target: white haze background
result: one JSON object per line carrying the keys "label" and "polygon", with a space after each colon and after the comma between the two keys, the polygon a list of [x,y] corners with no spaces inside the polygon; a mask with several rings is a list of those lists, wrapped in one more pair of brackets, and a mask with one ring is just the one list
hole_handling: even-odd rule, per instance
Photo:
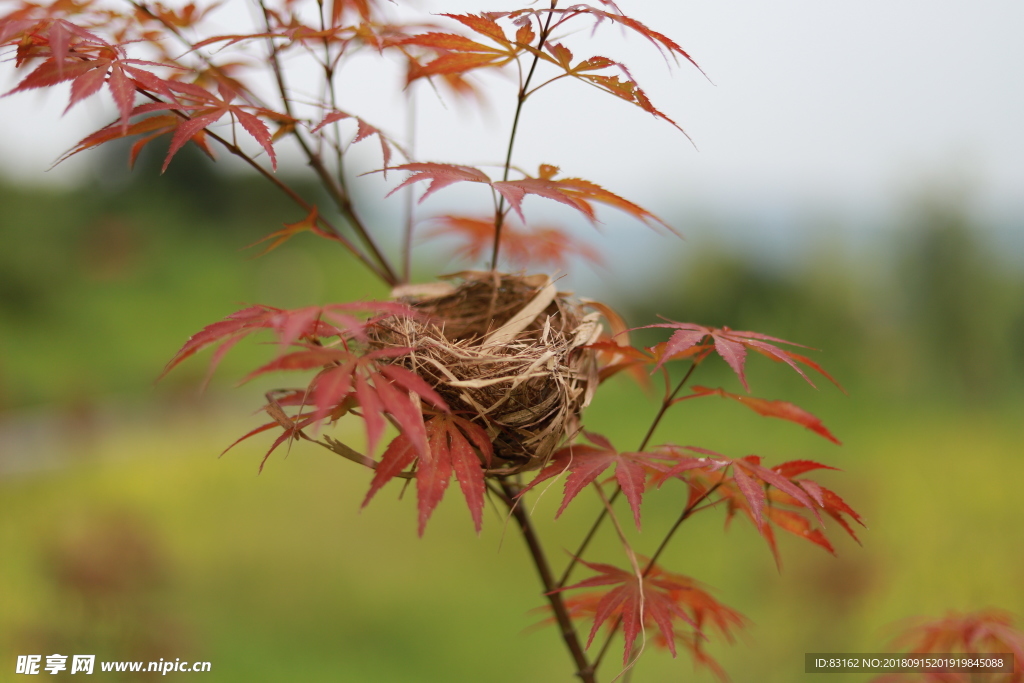
{"label": "white haze background", "polygon": [[[750,248],[778,253],[796,246],[826,223],[842,239],[857,239],[917,192],[955,192],[994,224],[1013,224],[1024,212],[1024,4],[1018,0],[871,0],[841,3],[816,0],[621,1],[622,10],[678,41],[704,69],[707,79],[687,63],[672,69],[644,39],[602,26],[590,51],[626,62],[656,105],[686,129],[696,146],[667,124],[624,102],[578,84],[551,88],[527,103],[515,157],[528,170],[543,162],[560,165],[565,175],[586,177],[672,220],[685,215],[682,232],[692,235],[702,215],[739,227],[723,237]],[[76,183],[95,168],[88,152],[47,172],[49,165],[80,138],[113,119],[113,106],[105,93],[61,116],[67,96],[56,93],[19,93],[0,100],[0,174],[20,184]],[[443,102],[428,88],[419,88],[418,159],[462,163],[498,163],[503,159],[514,98],[513,81],[492,80],[489,114],[480,114],[456,103]],[[403,99],[380,79],[398,78],[399,67],[370,70],[369,58],[341,77],[342,106],[401,136],[405,130]],[[605,247],[645,259],[666,251],[664,238],[627,224],[608,209]],[[454,1],[424,5],[433,11],[510,10],[515,3]],[[214,15],[225,32],[237,32],[252,15],[252,8],[242,4]],[[452,189],[448,203],[478,202],[482,212],[490,205],[488,196]],[[374,201],[395,184],[375,177],[362,181]],[[526,208],[545,216],[565,216],[538,199],[528,199]],[[366,169],[380,165],[376,151],[366,142]],[[587,35],[574,36],[577,56],[584,56]],[[298,65],[291,76],[300,87],[308,74]],[[16,83],[5,63],[6,91]],[[282,149],[286,165],[302,162]],[[441,196],[425,212],[447,205]]]}

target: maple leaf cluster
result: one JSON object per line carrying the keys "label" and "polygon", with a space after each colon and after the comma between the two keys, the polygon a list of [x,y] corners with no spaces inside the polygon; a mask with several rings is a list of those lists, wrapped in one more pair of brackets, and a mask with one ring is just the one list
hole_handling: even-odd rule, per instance
{"label": "maple leaf cluster", "polygon": [[[811,460],[791,460],[768,468],[757,455],[732,458],[702,447],[665,444],[632,452],[619,451],[604,435],[586,432],[587,443],[572,443],[554,454],[550,463],[520,492],[521,496],[554,477],[565,476],[564,493],[556,517],[587,487],[612,485],[617,495],[625,496],[637,530],[641,529],[641,509],[645,494],[674,480],[685,483],[687,494],[681,522],[696,512],[723,507],[726,524],[738,514],[750,521],[764,538],[778,566],[782,564],[774,529],[781,529],[835,554],[834,547],[824,532],[823,515],[836,522],[853,540],[858,540],[852,524],[864,525],[860,515],[833,491],[808,477],[809,472],[837,469]],[[578,561],[598,574],[558,591],[609,586],[565,599],[572,615],[593,620],[588,646],[602,625],[622,626],[625,638],[623,663],[629,665],[637,635],[648,625],[657,636],[653,641],[675,653],[677,644],[683,643],[695,661],[725,680],[723,668],[703,649],[705,617],[710,614],[721,635],[731,638],[732,630],[743,625],[743,617],[695,588],[692,579],[668,572],[650,560],[644,570]],[[605,338],[593,344],[602,359],[602,379],[637,368],[662,372],[667,382],[663,411],[694,398],[721,396],[745,405],[760,415],[783,419],[802,426],[833,443],[840,443],[816,416],[791,403],[736,394],[723,389],[694,386],[690,395],[679,397],[668,388],[667,362],[689,362],[691,371],[715,353],[728,365],[747,388],[745,369],[747,348],[788,365],[811,383],[801,366],[809,367],[834,382],[814,361],[779,347],[792,342],[756,333],[671,322],[652,326],[675,329],[670,339],[643,350],[617,339]],[[693,612],[695,599],[707,613]],[[625,334],[621,321],[612,324]],[[690,630],[680,633],[679,626],[688,626]]]}
{"label": "maple leaf cluster", "polygon": [[[277,354],[244,379],[293,370],[311,376],[304,387],[268,392],[263,410],[271,418],[228,447],[265,432],[277,432],[259,467],[279,448],[297,441],[310,441],[374,471],[363,507],[394,479],[415,485],[420,536],[454,478],[466,503],[474,529],[480,533],[487,499],[504,504],[519,523],[543,580],[545,593],[584,683],[590,683],[606,647],[589,663],[584,652],[602,629],[624,635],[623,663],[629,667],[648,641],[675,654],[681,647],[723,679],[724,669],[704,649],[710,631],[729,641],[746,620],[693,579],[660,566],[660,554],[680,524],[705,510],[722,510],[727,524],[738,515],[752,523],[782,566],[774,531],[780,529],[835,553],[822,522],[827,517],[855,539],[860,517],[840,496],[808,476],[837,468],[799,458],[771,466],[759,455],[728,456],[696,445],[648,444],[666,413],[694,399],[717,397],[746,406],[758,415],[789,421],[837,445],[839,441],[820,419],[793,403],[751,396],[745,370],[749,351],[786,365],[813,386],[811,373],[836,381],[793,343],[763,334],[670,321],[647,326],[672,330],[668,339],[647,349],[632,346],[626,323],[611,309],[595,301],[573,336],[572,352],[596,359],[595,384],[625,372],[649,389],[656,374],[666,383],[661,405],[641,445],[630,451],[576,422],[530,465],[538,471],[530,482],[501,462],[482,407],[474,412],[448,403],[438,387],[452,378],[443,365],[427,373],[412,359],[421,347],[377,344],[377,328],[385,319],[422,317],[422,311],[398,301],[367,301],[284,309],[254,304],[200,330],[173,356],[164,373],[201,351],[212,349],[210,372],[237,343],[259,332],[275,337]],[[487,258],[496,283],[500,261],[528,268],[561,268],[573,257],[597,262],[598,254],[562,226],[533,223],[524,209],[528,195],[560,204],[595,226],[599,209],[611,207],[654,229],[674,230],[657,215],[593,181],[572,175],[546,162],[530,173],[511,163],[517,127],[510,134],[506,161],[496,174],[485,165],[419,160],[354,101],[341,105],[335,77],[357,52],[401,61],[407,89],[424,80],[461,96],[483,97],[480,75],[495,70],[514,75],[517,85],[515,122],[530,96],[556,82],[571,80],[613,96],[682,131],[677,123],[656,107],[624,62],[568,44],[579,28],[613,27],[640,37],[671,61],[697,65],[673,39],[624,14],[613,0],[473,14],[442,14],[422,23],[403,22],[384,0],[333,0],[305,10],[297,0],[260,1],[251,31],[210,35],[207,16],[213,6],[129,2],[130,9],[112,10],[99,0],[1,1],[0,49],[13,52],[15,69],[27,72],[7,95],[69,83],[69,107],[106,90],[117,109],[116,119],[78,142],[63,158],[131,136],[130,165],[153,140],[168,138],[164,170],[189,142],[213,157],[217,149],[235,155],[293,201],[304,217],[265,236],[264,254],[305,232],[338,244],[383,282],[394,287],[409,284],[415,219],[410,215],[399,257],[387,251],[350,192],[343,162],[351,146],[375,137],[383,167],[369,173],[405,173],[390,195],[426,182],[420,203],[446,187],[466,183],[490,194],[495,213],[487,217],[471,212],[434,217],[421,242],[454,237],[460,244],[453,254],[475,263]],[[597,491],[605,507],[560,580],[553,579],[524,507],[526,495],[564,475],[564,492],[556,518],[587,488]],[[634,526],[640,531],[644,499],[655,493],[673,497],[683,511],[649,560],[634,552],[615,514],[615,501],[624,497]],[[333,206],[319,205],[276,175],[279,145],[287,140],[301,151]],[[590,538],[604,519],[612,519],[629,565],[622,567],[583,559]],[[680,395],[694,370],[715,355],[733,370],[746,394],[698,384]],[[322,96],[315,100],[291,86],[288,65],[302,59],[323,76]],[[364,453],[324,433],[341,420],[358,421],[366,437]],[[551,331],[545,306],[558,305],[553,284],[535,312],[541,339]],[[586,647],[576,639],[574,621],[591,621]],[[545,375],[557,361],[546,354],[528,374]],[[569,584],[570,573],[579,565],[594,575]],[[674,389],[670,367],[687,368]],[[504,329],[491,311],[483,327]],[[994,620],[982,621],[990,634],[1000,630]],[[596,333],[602,317],[611,334]]]}
{"label": "maple leaf cluster", "polygon": [[[302,106],[290,91],[282,63],[293,56],[318,55],[314,47],[326,50],[318,62],[329,78],[352,53],[370,48],[383,56],[398,54],[407,62],[407,81],[440,80],[462,94],[479,90],[468,78],[479,71],[518,65],[521,81],[524,59],[550,67],[556,75],[529,90],[522,81],[522,98],[562,78],[572,78],[631,102],[659,118],[671,121],[653,106],[622,63],[598,56],[576,61],[566,45],[549,40],[552,33],[579,19],[618,26],[643,37],[668,56],[693,61],[673,40],[626,16],[611,2],[600,8],[579,4],[570,8],[474,14],[442,14],[475,37],[434,30],[436,24],[403,23],[386,19],[385,4],[378,0],[336,0],[315,22],[293,2],[262,4],[263,30],[191,39],[204,31],[210,7],[191,3],[172,9],[159,3],[133,4],[134,12],[116,12],[96,0],[57,0],[53,2],[18,2],[15,9],[0,17],[0,47],[15,47],[15,67],[31,70],[7,95],[71,82],[68,109],[106,88],[117,106],[119,119],[80,140],[63,158],[121,138],[136,137],[129,151],[130,164],[153,141],[166,135],[170,140],[162,166],[165,170],[179,150],[191,141],[212,157],[219,146],[257,168],[261,153],[277,168],[276,142],[291,137],[311,156],[311,163],[347,218],[355,220],[353,203],[314,148],[341,151],[372,136],[379,139],[384,167],[411,173],[395,190],[424,179],[430,184],[423,198],[456,181],[488,185],[524,223],[523,199],[530,194],[564,204],[596,223],[595,202],[619,209],[648,224],[672,229],[652,213],[592,181],[576,177],[555,178],[557,167],[543,163],[537,175],[493,180],[478,168],[457,164],[414,161],[392,167],[393,151],[405,151],[394,139],[363,116],[339,109],[333,101],[321,107]],[[562,265],[570,254],[595,259],[593,251],[568,239],[563,228],[534,227],[520,235],[505,233],[512,263],[525,262],[522,244],[528,239],[542,248],[532,263]],[[392,285],[400,278],[374,243],[366,252],[327,223],[321,210],[315,221],[323,228],[317,233],[340,242]],[[447,223],[471,244],[461,252],[472,259],[482,255],[485,238],[463,218]],[[269,63],[281,91],[276,102],[254,86],[255,74]],[[344,138],[338,124],[348,121],[356,123],[355,135]],[[372,242],[369,231],[357,220],[357,238]],[[256,152],[245,151],[243,137],[257,144]],[[262,50],[266,60],[252,58]]]}
{"label": "maple leaf cluster", "polygon": [[[199,332],[185,344],[168,365],[167,371],[204,348],[214,347],[213,367],[236,342],[258,331],[269,331],[277,337],[278,357],[252,372],[247,379],[276,371],[315,371],[307,387],[270,395],[265,409],[274,420],[254,429],[236,442],[275,428],[282,429],[263,459],[289,440],[311,440],[374,470],[364,506],[392,479],[415,480],[420,535],[454,477],[467,504],[474,528],[480,532],[489,479],[507,476],[494,462],[494,447],[486,430],[470,416],[455,414],[429,381],[396,363],[413,348],[375,349],[367,343],[374,324],[392,315],[418,316],[418,311],[395,302],[361,302],[287,311],[263,306],[248,307]],[[821,520],[828,516],[856,541],[853,524],[864,525],[860,516],[838,494],[807,476],[811,472],[837,469],[815,461],[794,459],[768,468],[755,454],[733,458],[701,447],[667,444],[631,451],[618,450],[606,436],[585,431],[586,441],[566,443],[517,495],[519,499],[555,477],[565,476],[563,499],[555,515],[560,516],[585,488],[611,486],[626,499],[635,527],[640,530],[644,495],[675,481],[685,485],[685,517],[705,509],[723,508],[726,524],[738,514],[754,524],[781,568],[781,558],[774,531],[780,529],[835,553]],[[654,643],[675,653],[678,645],[689,651],[695,660],[720,674],[721,666],[705,651],[703,627],[710,623],[727,639],[745,621],[737,612],[718,603],[692,580],[650,563],[643,572],[579,560],[598,575],[554,590],[558,592],[587,588],[600,590],[569,596],[564,604],[573,618],[593,620],[588,645],[602,624],[621,624],[625,636],[624,662],[630,659],[638,633],[651,626]],[[686,343],[663,342],[645,350],[604,338],[592,345],[603,353],[602,370],[641,367],[668,375],[666,363],[684,361],[694,367],[716,353],[744,380],[744,342],[776,361],[784,340],[743,332],[672,323],[688,335]],[[836,445],[840,442],[816,417],[791,403],[765,400],[695,385],[690,396],[666,398],[666,410],[694,398],[721,396],[746,405],[760,415],[793,421]],[[313,435],[321,425],[337,422],[349,414],[358,417],[364,425],[369,455],[360,454],[335,439]],[[372,457],[389,420],[398,430],[377,461]],[[613,330],[624,324],[603,306]]]}
{"label": "maple leaf cluster", "polygon": [[[275,359],[250,373],[245,381],[279,370],[317,371],[306,389],[277,391],[264,408],[274,420],[256,428],[233,443],[228,449],[255,435],[277,427],[283,429],[263,458],[262,465],[279,446],[292,439],[315,440],[304,431],[324,422],[333,422],[355,410],[364,423],[368,449],[372,454],[390,419],[400,432],[388,446],[379,464],[365,457],[356,459],[376,469],[364,506],[382,486],[415,461],[421,535],[432,512],[441,499],[453,474],[458,478],[478,531],[482,522],[484,466],[494,452],[486,432],[477,425],[452,413],[445,401],[422,377],[390,361],[411,349],[366,349],[367,329],[381,316],[397,315],[414,317],[420,314],[404,305],[390,302],[361,302],[288,310],[256,305],[236,312],[223,321],[209,325],[187,341],[166,366],[165,374],[191,355],[215,345],[210,371],[235,344],[253,333],[269,329],[276,337],[281,351]],[[366,311],[379,314],[364,321],[352,314]],[[325,444],[334,451],[344,447],[338,441]]]}
{"label": "maple leaf cluster", "polygon": [[[580,561],[597,575],[560,590],[610,586],[607,590],[578,593],[565,600],[572,617],[593,620],[587,646],[591,645],[601,626],[606,625],[610,631],[618,623],[624,629],[625,643],[623,663],[629,662],[638,635],[643,633],[646,639],[650,627],[653,644],[668,650],[675,657],[678,643],[690,651],[696,663],[709,667],[720,678],[727,679],[724,670],[704,649],[707,638],[703,631],[707,627],[713,628],[723,637],[732,643],[735,630],[746,626],[748,622],[742,614],[718,602],[703,585],[689,577],[668,572],[652,563],[641,576],[607,564]],[[680,625],[688,632],[679,632]]]}

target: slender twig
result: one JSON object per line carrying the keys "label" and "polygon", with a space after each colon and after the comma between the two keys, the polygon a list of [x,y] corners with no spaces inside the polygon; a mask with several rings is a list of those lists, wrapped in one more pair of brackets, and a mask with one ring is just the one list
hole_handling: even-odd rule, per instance
{"label": "slender twig", "polygon": [[526,93],[527,97],[532,96],[536,92],[548,85],[561,79],[568,77],[571,74],[565,73],[553,77],[543,83],[538,85],[528,92]]}
{"label": "slender twig", "polygon": [[[517,103],[506,153],[502,182],[507,181],[510,172],[512,155],[522,108],[528,96],[528,88],[540,58],[540,54],[550,32],[550,28],[553,12],[547,18],[538,38],[538,47],[526,77],[521,86],[517,98]],[[500,246],[501,234],[505,216],[505,199],[503,195],[499,200],[495,215],[495,231],[491,259],[491,269],[496,271]],[[557,0],[551,0],[551,10],[555,9],[557,5]]]}
{"label": "slender twig", "polygon": [[[675,398],[688,381],[699,363],[694,360],[683,377],[672,391],[665,396],[659,410],[642,440],[637,450],[642,452],[647,446],[665,414]],[[607,510],[603,508],[578,548],[576,553],[572,555],[568,565],[564,571],[558,584],[560,587],[566,584],[571,573],[577,564],[578,560],[589,545],[599,529],[607,515]],[[617,489],[609,498],[609,503],[614,503],[621,493],[621,489]]]}
{"label": "slender twig", "polygon": [[699,363],[699,361],[694,360],[683,377],[679,382],[671,393],[665,397],[659,410],[638,448],[639,452],[644,450],[655,432],[665,414],[675,398],[689,380]]}
{"label": "slender twig", "polygon": [[[321,30],[325,35],[322,40],[324,52],[324,60],[322,64],[324,71],[324,94],[329,98],[331,107],[335,111],[339,110],[337,94],[334,81],[337,67],[344,53],[344,49],[339,51],[337,58],[332,58],[330,42],[326,36],[327,26],[324,10],[325,6],[323,0],[316,0],[319,8],[320,26]],[[344,150],[341,139],[341,121],[336,121],[333,125],[336,142],[334,146],[337,183],[340,195],[348,196],[349,192],[346,181],[344,169]]]}
{"label": "slender twig", "polygon": [[[337,182],[331,174],[319,153],[313,150],[297,126],[293,126],[291,134],[295,137],[308,161],[325,189],[354,231],[370,251],[374,258],[380,266],[381,276],[386,283],[393,286],[397,284],[399,280],[394,270],[359,217],[343,185],[344,181],[340,174]],[[270,63],[286,114],[292,119],[290,101],[278,53],[278,49],[273,37],[268,37]],[[264,3],[260,1],[259,5],[263,14],[268,33],[271,32],[270,14]],[[339,158],[341,153],[339,143],[338,150]]]}
{"label": "slender twig", "polygon": [[[402,266],[402,282],[408,282],[411,277],[411,263],[412,241],[415,222],[415,206],[413,186],[409,185],[404,192],[403,203],[404,225],[401,256]],[[410,87],[407,91],[406,147],[408,155],[415,156],[416,140],[416,108],[415,89]]]}
{"label": "slender twig", "polygon": [[548,600],[560,629],[561,635],[577,667],[576,676],[584,683],[596,683],[593,666],[589,663],[560,591],[555,583],[548,560],[528,514],[516,498],[518,491],[516,485],[506,480],[501,480],[502,500],[508,507],[520,528],[543,584],[545,596]]}
{"label": "slender twig", "polygon": [[[324,60],[322,64],[324,72],[323,94],[330,98],[330,105],[333,110],[338,110],[336,90],[334,83],[335,63],[332,59],[330,42],[327,36],[327,25],[324,10],[325,6],[323,0],[317,0],[318,12],[320,23],[320,29],[323,34],[322,43],[324,54]],[[335,155],[335,161],[338,184],[342,191],[346,193],[343,157],[344,157],[341,139],[341,128],[340,121],[333,123],[336,138]]]}
{"label": "slender twig", "polygon": [[[389,263],[384,257],[355,212],[354,208],[342,189],[337,187],[318,154],[314,152],[295,125],[290,132],[296,139],[321,182],[357,234],[367,245],[379,267],[363,254],[335,227],[321,219],[321,223],[347,248],[379,278],[390,285],[397,285],[398,279]],[[145,5],[134,0],[126,0],[129,4],[161,23],[184,45],[197,54],[209,68],[219,74],[223,73],[212,61],[196,49],[193,43],[174,26],[154,13]],[[267,39],[270,49],[270,62],[281,97],[284,109],[289,118],[294,119],[278,55],[278,50],[272,36]],[[207,130],[207,134],[225,146],[229,152],[241,158],[280,189],[284,190],[284,185],[240,150],[238,146]],[[307,202],[298,200],[298,195],[290,188],[284,192],[308,211],[313,207]],[[269,11],[261,1],[260,4],[268,34],[271,30]],[[144,90],[137,88],[139,92],[155,101],[161,101]],[[190,119],[183,111],[174,111],[179,117]],[[250,103],[263,106],[258,99],[249,99]]]}
{"label": "slender twig", "polygon": [[[311,212],[315,208],[293,189],[261,165],[237,145],[207,128],[204,133],[217,142],[230,153],[242,160],[307,212]],[[387,275],[381,268],[364,254],[335,226],[326,219],[318,215],[317,220],[340,243],[345,247],[375,274],[384,281],[389,281]],[[136,91],[151,100],[163,104],[168,104],[157,96],[143,89],[137,87]],[[190,116],[185,112],[179,109],[169,109],[171,113],[185,120],[191,120]]]}

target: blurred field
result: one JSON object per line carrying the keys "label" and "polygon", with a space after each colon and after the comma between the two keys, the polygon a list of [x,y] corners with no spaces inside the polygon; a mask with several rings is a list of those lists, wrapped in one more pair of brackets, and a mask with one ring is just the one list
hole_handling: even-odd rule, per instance
{"label": "blurred field", "polygon": [[[234,391],[229,383],[268,354],[255,344],[228,358],[206,398],[195,398],[204,360],[188,364],[155,388],[151,381],[188,334],[249,302],[296,306],[385,294],[331,247],[299,239],[264,259],[250,260],[236,250],[298,216],[259,189],[184,166],[183,175],[126,189],[123,179],[65,196],[0,188],[0,346],[0,671],[8,672],[16,654],[93,653],[107,659],[184,659],[212,661],[211,681],[570,681],[568,659],[552,629],[527,630],[542,617],[526,610],[542,603],[537,580],[517,534],[492,510],[478,539],[453,487],[422,540],[416,538],[414,504],[393,487],[358,514],[369,476],[356,466],[304,443],[273,457],[260,477],[255,472],[267,440],[244,444],[218,461],[216,453],[260,420],[250,415],[265,387],[290,384],[286,377]],[[765,545],[741,519],[723,535],[721,512],[711,511],[687,524],[669,553],[667,564],[712,586],[721,600],[747,615],[754,624],[736,645],[713,647],[735,681],[801,681],[804,651],[886,651],[889,623],[905,617],[995,606],[1024,617],[1024,510],[1019,497],[1024,437],[1024,286],[1020,269],[988,253],[968,215],[939,204],[918,209],[897,245],[877,245],[893,262],[822,252],[783,272],[765,270],[737,256],[706,248],[644,305],[621,302],[635,323],[652,322],[654,314],[765,332],[823,347],[822,361],[851,390],[848,397],[826,383],[817,391],[763,358],[750,359],[754,395],[791,399],[821,417],[845,445],[840,449],[813,434],[716,399],[681,407],[658,437],[739,455],[755,451],[773,462],[809,457],[845,470],[820,476],[866,517],[862,548],[829,526],[838,559],[792,537],[780,538],[786,568],[779,574]],[[641,439],[654,401],[626,382],[617,382],[599,397],[587,420],[626,445]],[[585,500],[556,524],[548,524],[560,496],[556,485],[535,510],[559,567],[596,506]],[[655,543],[677,513],[681,487],[650,495],[639,545]],[[640,661],[634,680],[712,680],[685,660],[654,653]],[[695,383],[739,387],[711,367]],[[614,540],[608,535],[594,557],[613,557]]]}

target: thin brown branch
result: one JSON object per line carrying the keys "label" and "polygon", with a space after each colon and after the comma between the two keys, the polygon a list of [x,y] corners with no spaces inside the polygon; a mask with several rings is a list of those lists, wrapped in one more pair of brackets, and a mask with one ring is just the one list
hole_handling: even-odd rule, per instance
{"label": "thin brown branch", "polygon": [[[529,85],[539,61],[539,53],[543,48],[550,31],[553,14],[549,14],[538,38],[538,53],[534,53],[534,58],[526,77],[518,91],[516,108],[509,140],[506,152],[506,158],[503,171],[502,182],[507,181],[509,176],[514,145],[523,106],[528,96]],[[504,211],[505,199],[503,195],[499,200],[495,215],[495,231],[491,259],[491,270],[496,270],[499,256],[501,234],[506,212]],[[551,0],[551,10],[555,9],[557,5],[557,0]]]}
{"label": "thin brown branch", "polygon": [[692,361],[690,367],[671,393],[665,396],[658,412],[638,448],[639,451],[643,451],[647,446],[665,414],[675,398],[689,380],[698,365],[698,361]]}
{"label": "thin brown branch", "polygon": [[541,579],[545,596],[548,600],[557,621],[561,635],[576,665],[576,676],[584,683],[596,683],[594,668],[589,662],[580,642],[577,632],[566,607],[561,593],[556,585],[545,553],[527,512],[517,499],[518,489],[514,484],[506,480],[501,480],[502,500],[508,507],[520,528]]}
{"label": "thin brown branch", "polygon": [[[205,133],[229,152],[242,160],[307,212],[311,212],[315,208],[293,189],[261,165],[237,145],[209,129],[205,129]],[[335,226],[326,219],[318,215],[317,221],[338,240],[345,247],[376,275],[384,281],[388,281],[384,271],[364,254]],[[136,91],[154,102],[166,104],[161,98],[143,89],[137,87]],[[168,111],[185,120],[191,120],[190,116],[184,111],[177,109],[172,109]]]}
{"label": "thin brown branch", "polygon": [[[401,258],[402,262],[402,282],[409,282],[411,277],[412,249],[412,242],[415,223],[415,211],[416,207],[413,188],[411,184],[403,192],[403,232]],[[406,143],[408,155],[414,156],[416,152],[416,117],[417,111],[414,88],[409,88],[406,95],[407,99]]]}
{"label": "thin brown branch", "polygon": [[[359,217],[343,185],[339,168],[339,179],[337,183],[324,163],[319,153],[313,150],[296,125],[290,132],[297,140],[310,165],[339,210],[380,266],[380,277],[391,286],[398,284],[399,280],[393,268]],[[287,114],[293,118],[287,89],[279,59],[277,46],[272,37],[267,39],[270,53],[270,62],[277,86]],[[270,14],[262,0],[259,4],[263,14],[267,32],[271,32]],[[339,144],[338,150],[339,158],[341,153]],[[330,67],[325,67],[330,75]]]}
{"label": "thin brown branch", "polygon": [[[379,265],[375,265],[364,255],[334,226],[321,219],[321,223],[380,278],[391,286],[399,282],[392,268],[366,230],[341,188],[335,187],[333,180],[317,154],[310,147],[296,126],[289,131],[297,140],[305,155],[326,189],[359,236],[367,245]],[[135,0],[127,0],[129,4],[159,22],[190,50],[196,52],[210,70],[222,75],[222,71],[208,58],[196,49],[193,43],[181,33],[179,29],[154,13],[149,8]],[[272,38],[268,38],[271,56],[271,65],[286,114],[294,120],[278,56],[278,49]],[[230,152],[246,161],[265,177],[273,181],[274,177],[243,153],[233,143],[229,143],[207,130],[209,135],[223,144]],[[261,1],[261,7],[268,33],[270,32],[270,17],[266,7]],[[309,212],[311,206],[303,200],[300,204]],[[297,195],[289,191],[285,191],[294,202]],[[249,103],[263,106],[258,99],[252,99]],[[143,94],[157,101],[151,94],[140,89]],[[179,111],[173,113],[188,119],[187,115]],[[283,184],[275,182],[280,190]]]}
{"label": "thin brown branch", "polygon": [[[324,54],[324,60],[322,64],[324,71],[323,93],[325,98],[329,98],[332,110],[338,111],[337,93],[334,83],[335,68],[342,55],[344,50],[339,51],[337,60],[332,59],[330,42],[326,34],[327,24],[324,10],[325,6],[323,0],[317,0],[320,29],[323,34],[322,43]],[[332,126],[335,132],[335,163],[338,186],[342,195],[348,195],[344,171],[344,153],[341,138],[341,122],[335,122]]]}

